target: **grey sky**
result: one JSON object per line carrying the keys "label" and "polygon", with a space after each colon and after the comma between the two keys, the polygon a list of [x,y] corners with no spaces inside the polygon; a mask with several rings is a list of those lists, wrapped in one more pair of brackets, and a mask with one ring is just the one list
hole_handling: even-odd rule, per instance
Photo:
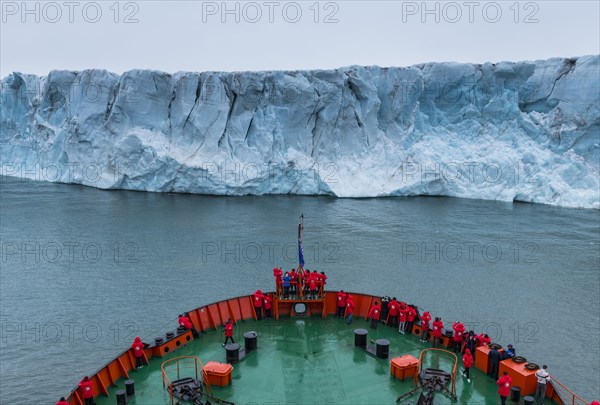
{"label": "grey sky", "polygon": [[482,62],[508,60],[533,60],[559,56],[577,56],[600,53],[600,1],[482,1],[426,2],[426,8],[431,12],[426,15],[422,1],[300,1],[270,0],[251,2],[228,2],[226,6],[230,13],[224,15],[222,1],[121,1],[79,1],[59,0],[55,2],[27,2],[25,11],[22,1],[1,1],[0,75],[4,77],[12,71],[45,74],[54,69],[73,69],[102,68],[118,73],[135,68],[156,69],[169,72],[214,70],[221,71],[333,68],[350,65],[402,66],[433,61]]}

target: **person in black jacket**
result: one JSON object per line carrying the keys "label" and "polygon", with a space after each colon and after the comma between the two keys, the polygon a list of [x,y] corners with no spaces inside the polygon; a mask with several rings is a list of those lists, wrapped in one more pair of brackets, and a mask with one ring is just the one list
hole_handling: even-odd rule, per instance
{"label": "person in black jacket", "polygon": [[468,335],[465,341],[465,347],[470,349],[472,356],[475,357],[475,351],[477,347],[477,340],[476,342],[474,331],[469,331]]}
{"label": "person in black jacket", "polygon": [[389,310],[389,303],[391,300],[389,296],[384,296],[382,297],[381,298],[381,323],[385,324],[386,322]]}
{"label": "person in black jacket", "polygon": [[498,377],[499,371],[499,362],[500,362],[502,358],[502,354],[495,348],[493,348],[489,353],[488,355],[489,359],[489,372],[488,374],[492,379],[497,380],[499,376]]}

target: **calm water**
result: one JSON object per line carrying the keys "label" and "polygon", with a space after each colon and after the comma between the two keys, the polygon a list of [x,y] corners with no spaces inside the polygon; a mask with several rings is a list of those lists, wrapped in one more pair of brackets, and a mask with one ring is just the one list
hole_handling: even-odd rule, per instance
{"label": "calm water", "polygon": [[2,251],[0,279],[1,351],[1,404],[50,403],[73,388],[84,374],[92,373],[130,344],[135,334],[149,340],[176,325],[178,313],[213,301],[272,287],[272,267],[278,265],[290,268],[296,264],[295,235],[298,215],[305,213],[305,265],[329,274],[328,288],[394,295],[431,311],[447,324],[460,319],[478,331],[485,330],[501,344],[514,343],[518,353],[537,363],[547,363],[553,376],[588,399],[600,398],[600,233],[599,212],[534,205],[440,198],[412,198],[348,200],[306,197],[219,197],[103,191],[83,187],[41,183],[2,178],[0,200]]}

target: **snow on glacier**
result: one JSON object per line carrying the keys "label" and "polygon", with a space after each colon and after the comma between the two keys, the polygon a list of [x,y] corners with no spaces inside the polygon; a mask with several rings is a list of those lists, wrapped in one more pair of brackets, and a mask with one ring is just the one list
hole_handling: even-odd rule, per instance
{"label": "snow on glacier", "polygon": [[355,197],[432,195],[541,203],[572,207],[600,208],[600,55],[573,58],[558,58],[533,62],[485,64],[433,63],[403,68],[357,67],[310,71],[167,73],[135,69],[120,76],[103,70],[53,71],[46,77],[14,73],[0,81],[2,106],[0,117],[1,174],[50,181],[81,184],[101,188],[228,195],[267,194],[314,194]]}

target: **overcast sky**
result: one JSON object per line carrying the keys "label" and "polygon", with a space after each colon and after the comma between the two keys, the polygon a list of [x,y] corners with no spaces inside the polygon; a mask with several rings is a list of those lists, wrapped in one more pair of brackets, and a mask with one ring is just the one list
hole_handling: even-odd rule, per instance
{"label": "overcast sky", "polygon": [[228,71],[331,68],[354,65],[404,66],[433,61],[485,62],[490,61],[543,59],[556,56],[565,57],[600,53],[600,1],[458,1],[454,2],[390,1],[295,1],[267,0],[254,2],[188,1],[91,1],[60,0],[53,2],[1,1],[0,73],[3,78],[12,71],[45,74],[54,69],[72,69],[102,68],[118,73],[135,68],[156,69],[169,72],[184,71]]}

